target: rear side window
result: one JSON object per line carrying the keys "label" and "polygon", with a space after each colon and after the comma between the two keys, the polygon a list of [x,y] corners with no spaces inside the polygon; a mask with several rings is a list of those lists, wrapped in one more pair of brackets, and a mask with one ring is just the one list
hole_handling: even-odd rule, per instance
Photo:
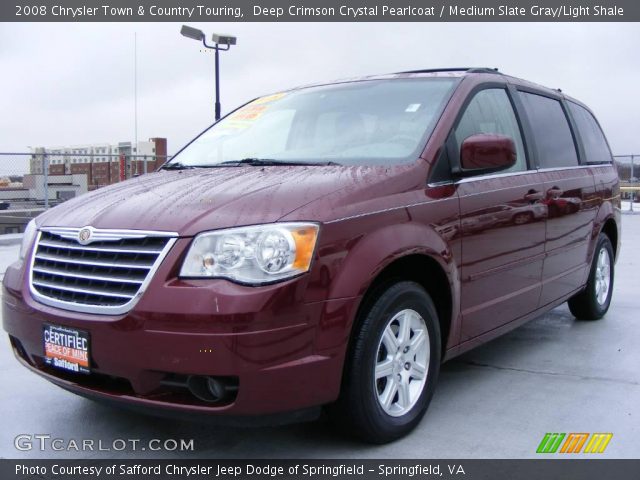
{"label": "rear side window", "polygon": [[581,106],[571,102],[568,102],[570,112],[573,117],[585,150],[585,161],[588,163],[612,162],[612,156],[604,135],[599,125],[591,113]]}
{"label": "rear side window", "polygon": [[455,137],[459,151],[464,139],[476,134],[501,134],[509,137],[514,141],[517,156],[515,166],[502,172],[527,170],[527,166],[520,129],[509,97],[504,89],[493,88],[482,90],[475,95],[467,107],[455,131]]}
{"label": "rear side window", "polygon": [[574,140],[565,114],[561,104],[558,100],[535,94],[519,92],[534,136],[533,140],[538,156],[538,163],[541,168],[551,168],[577,166],[578,160]]}

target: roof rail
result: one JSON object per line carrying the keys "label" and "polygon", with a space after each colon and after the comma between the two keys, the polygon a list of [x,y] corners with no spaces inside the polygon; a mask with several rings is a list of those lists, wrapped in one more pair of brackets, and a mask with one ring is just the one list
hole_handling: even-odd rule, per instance
{"label": "roof rail", "polygon": [[483,67],[481,68],[473,68],[468,70],[467,73],[482,73],[497,74],[502,75],[501,71],[500,73],[497,67],[495,68],[489,68]]}
{"label": "roof rail", "polygon": [[449,72],[457,72],[478,73],[482,73],[501,74],[498,70],[498,68],[479,67],[460,67],[458,68],[442,68],[424,69],[408,71],[398,72],[399,73],[426,73]]}

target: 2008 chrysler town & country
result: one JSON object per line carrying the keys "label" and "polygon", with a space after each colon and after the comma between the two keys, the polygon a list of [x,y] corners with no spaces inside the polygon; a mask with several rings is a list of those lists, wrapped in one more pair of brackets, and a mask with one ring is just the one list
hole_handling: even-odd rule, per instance
{"label": "2008 chrysler town & country", "polygon": [[326,406],[364,439],[380,443],[398,438],[418,424],[433,395],[441,362],[514,328],[567,300],[576,318],[600,319],[610,306],[615,258],[619,249],[620,201],[618,177],[608,145],[594,115],[582,104],[564,94],[484,68],[409,72],[295,89],[253,100],[205,131],[156,172],[82,195],[41,214],[26,229],[20,260],[8,269],[4,279],[3,322],[16,356],[23,365],[61,387],[87,397],[176,414],[277,421],[308,418]]}

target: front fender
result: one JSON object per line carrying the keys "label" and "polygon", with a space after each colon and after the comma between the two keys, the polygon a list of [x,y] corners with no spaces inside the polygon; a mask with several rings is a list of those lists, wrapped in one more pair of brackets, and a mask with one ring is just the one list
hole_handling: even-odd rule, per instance
{"label": "front fender", "polygon": [[329,291],[329,299],[338,298],[360,296],[364,294],[377,276],[388,266],[396,260],[409,255],[418,254],[428,256],[435,260],[451,281],[457,278],[457,272],[453,259],[453,253],[445,241],[430,227],[407,219],[406,223],[384,226],[363,234],[357,241],[352,244],[335,276]]}
{"label": "front fender", "polygon": [[[310,286],[324,284],[323,293],[329,301],[327,305],[335,305],[333,314],[323,315],[322,334],[317,346],[324,348],[340,346],[341,350],[345,348],[364,295],[380,273],[397,260],[410,255],[424,255],[434,260],[448,280],[452,303],[451,321],[448,340],[457,339],[459,328],[457,320],[459,313],[459,283],[454,250],[435,230],[424,223],[412,221],[406,209],[396,209],[384,213],[325,224],[322,234],[323,238],[318,260]],[[342,315],[337,315],[339,305]],[[345,307],[341,302],[346,302],[349,307]]]}

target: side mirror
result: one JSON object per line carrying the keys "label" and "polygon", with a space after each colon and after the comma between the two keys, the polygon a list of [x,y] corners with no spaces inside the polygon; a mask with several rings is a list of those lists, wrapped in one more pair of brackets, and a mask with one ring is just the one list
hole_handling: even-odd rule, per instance
{"label": "side mirror", "polygon": [[513,140],[507,136],[496,134],[477,134],[469,137],[464,140],[461,146],[460,153],[460,164],[461,170],[459,174],[464,175],[484,173],[489,173],[510,168],[516,163],[516,148]]}

